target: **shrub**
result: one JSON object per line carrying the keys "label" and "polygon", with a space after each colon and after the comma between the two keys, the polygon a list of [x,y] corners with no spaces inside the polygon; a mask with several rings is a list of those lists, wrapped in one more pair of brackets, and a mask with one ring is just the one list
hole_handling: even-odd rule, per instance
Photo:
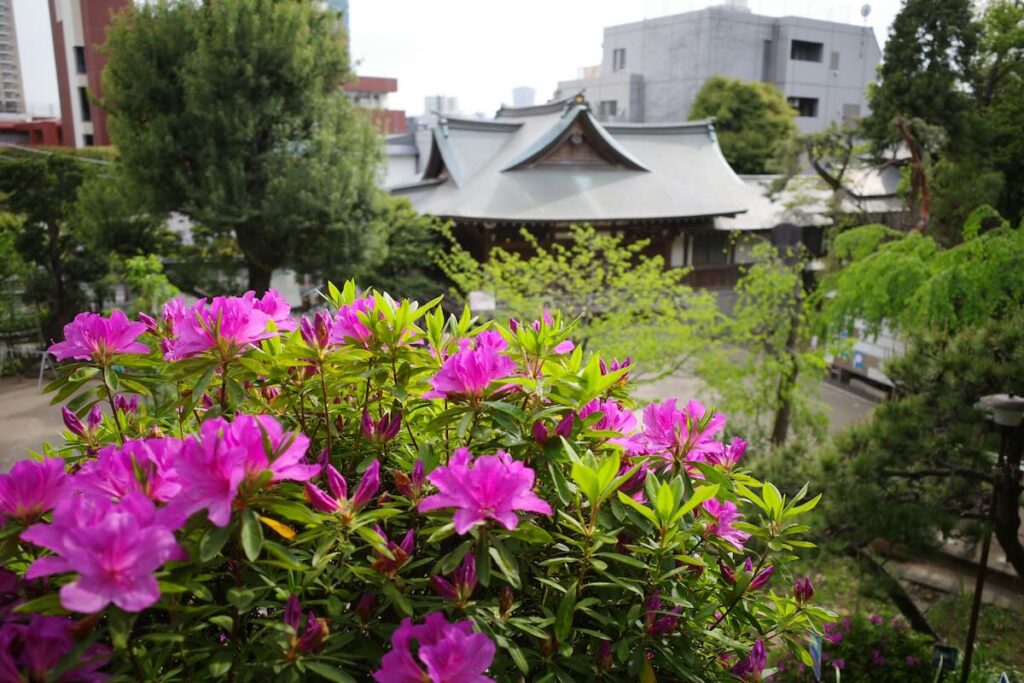
{"label": "shrub", "polygon": [[718,443],[726,418],[694,401],[651,404],[638,430],[628,387],[629,368],[583,353],[559,315],[532,322],[477,325],[468,313],[445,320],[436,300],[420,306],[372,292],[358,298],[351,282],[342,291],[330,286],[332,310],[295,322],[280,295],[220,297],[188,307],[172,300],[160,319],[80,314],[50,351],[67,363],[63,377],[48,387],[65,406],[66,441],[0,478],[3,602],[0,656],[8,668],[64,680],[100,680],[104,673],[135,680],[325,680],[432,681],[718,680],[755,679],[763,674],[765,647],[776,641],[806,660],[798,639],[832,617],[810,603],[807,588],[791,596],[788,564],[806,528],[797,521],[818,500],[788,499],[741,468],[744,442]]}

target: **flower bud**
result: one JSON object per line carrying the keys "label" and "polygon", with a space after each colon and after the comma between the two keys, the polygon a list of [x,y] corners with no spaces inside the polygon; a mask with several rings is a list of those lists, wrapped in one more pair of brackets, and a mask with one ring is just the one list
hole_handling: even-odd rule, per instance
{"label": "flower bud", "polygon": [[814,594],[814,588],[809,578],[807,577],[803,577],[794,581],[793,596],[797,601],[798,603],[803,604],[811,600]]}
{"label": "flower bud", "polygon": [[302,317],[300,320],[300,335],[304,342],[311,347],[316,348],[317,346],[317,339],[315,329],[313,324],[308,317]]}
{"label": "flower bud", "polygon": [[92,408],[88,414],[86,419],[86,423],[90,431],[94,431],[101,425],[103,418],[103,414],[102,409],[98,403],[92,406]]}
{"label": "flower bud", "polygon": [[85,435],[85,428],[80,420],[75,413],[66,407],[62,407],[61,411],[64,424],[71,433],[77,436],[81,437]]}
{"label": "flower bud", "polygon": [[159,328],[158,322],[151,316],[143,312],[139,312],[138,317],[140,322],[144,324],[149,332],[156,334]]}
{"label": "flower bud", "polygon": [[367,592],[362,595],[353,610],[362,625],[368,624],[372,618],[376,605],[375,597],[373,593]]}
{"label": "flower bud", "polygon": [[502,617],[505,618],[510,614],[513,608],[515,599],[514,593],[509,586],[505,585],[499,590],[499,609]]}
{"label": "flower bud", "polygon": [[597,656],[597,667],[598,671],[605,671],[609,669],[613,666],[614,662],[612,655],[611,642],[606,640],[602,640],[599,646]]}
{"label": "flower bud", "polygon": [[722,578],[730,585],[736,585],[736,578],[735,571],[729,566],[719,559],[718,564]]}

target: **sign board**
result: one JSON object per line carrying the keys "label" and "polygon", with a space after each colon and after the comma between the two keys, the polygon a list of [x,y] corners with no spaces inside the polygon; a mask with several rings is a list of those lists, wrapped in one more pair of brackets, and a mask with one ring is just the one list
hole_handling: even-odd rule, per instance
{"label": "sign board", "polygon": [[935,645],[933,649],[932,664],[932,668],[943,673],[948,672],[952,672],[956,670],[959,658],[959,653],[958,649],[954,647]]}

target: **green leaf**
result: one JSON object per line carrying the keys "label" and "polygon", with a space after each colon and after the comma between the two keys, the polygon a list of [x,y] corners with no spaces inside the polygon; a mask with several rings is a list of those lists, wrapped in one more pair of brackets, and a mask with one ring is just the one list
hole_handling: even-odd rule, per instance
{"label": "green leaf", "polygon": [[532,523],[525,523],[517,526],[516,530],[503,532],[507,535],[522,541],[533,544],[548,544],[553,542],[552,536],[542,528]]}
{"label": "green leaf", "polygon": [[227,601],[240,612],[246,611],[256,599],[256,595],[254,591],[250,589],[232,588],[227,591]]}
{"label": "green leaf", "polygon": [[222,527],[218,527],[214,526],[207,530],[200,541],[199,550],[199,558],[201,562],[205,563],[210,561],[219,554],[230,537],[233,529],[233,525],[229,525]]}
{"label": "green leaf", "polygon": [[499,569],[509,583],[517,590],[521,588],[518,566],[514,556],[509,553],[505,546],[498,541],[494,540],[489,550],[491,556],[495,561]]}
{"label": "green leaf", "polygon": [[555,637],[560,642],[565,642],[568,638],[572,629],[573,615],[576,603],[576,588],[577,584],[574,580],[568,588],[562,598],[557,609],[555,623]]}
{"label": "green leaf", "polygon": [[619,501],[638,512],[653,524],[657,524],[658,519],[655,513],[650,509],[620,491],[618,494]]}
{"label": "green leaf", "polygon": [[60,604],[60,598],[58,593],[54,593],[20,603],[14,608],[14,612],[19,613],[54,615],[65,614],[67,613]]}
{"label": "green leaf", "polygon": [[120,386],[117,374],[111,367],[108,367],[103,370],[105,382],[110,391],[116,393],[119,389]]}
{"label": "green leaf", "polygon": [[67,379],[68,382],[80,383],[92,378],[99,374],[100,370],[98,367],[90,366],[83,366],[74,371]]}
{"label": "green leaf", "polygon": [[393,583],[389,582],[384,584],[383,589],[385,596],[389,598],[398,610],[405,615],[411,617],[413,614],[413,609],[406,596],[400,592]]}
{"label": "green leaf", "polygon": [[234,620],[231,616],[225,615],[216,615],[209,618],[207,621],[219,627],[227,632],[231,632],[234,624]]}
{"label": "green leaf", "polygon": [[258,558],[262,549],[263,541],[263,532],[257,515],[251,510],[244,510],[241,517],[242,521],[241,528],[241,544],[246,557],[251,561],[256,561]]}
{"label": "green leaf", "polygon": [[782,498],[777,488],[769,482],[763,483],[762,492],[763,499],[773,519],[778,519],[781,517],[782,505]]}
{"label": "green leaf", "polygon": [[325,679],[337,683],[357,683],[355,679],[342,671],[326,663],[309,661],[304,661],[303,666],[313,672]]}
{"label": "green leaf", "polygon": [[703,503],[712,498],[716,495],[719,489],[719,485],[707,485],[697,488],[686,504],[679,509],[671,522],[674,523]]}
{"label": "green leaf", "polygon": [[230,652],[224,651],[217,651],[209,660],[208,668],[212,677],[216,679],[224,676],[230,671],[232,664],[232,656]]}

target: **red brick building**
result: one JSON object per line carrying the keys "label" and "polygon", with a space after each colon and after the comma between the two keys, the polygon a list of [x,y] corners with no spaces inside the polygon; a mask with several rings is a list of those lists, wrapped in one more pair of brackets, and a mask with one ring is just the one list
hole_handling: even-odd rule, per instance
{"label": "red brick building", "polygon": [[48,0],[49,5],[61,110],[61,144],[74,147],[111,144],[106,124],[106,112],[96,105],[96,100],[102,97],[101,74],[107,60],[99,48],[105,43],[107,27],[114,12],[122,11],[132,6],[132,0]]}

